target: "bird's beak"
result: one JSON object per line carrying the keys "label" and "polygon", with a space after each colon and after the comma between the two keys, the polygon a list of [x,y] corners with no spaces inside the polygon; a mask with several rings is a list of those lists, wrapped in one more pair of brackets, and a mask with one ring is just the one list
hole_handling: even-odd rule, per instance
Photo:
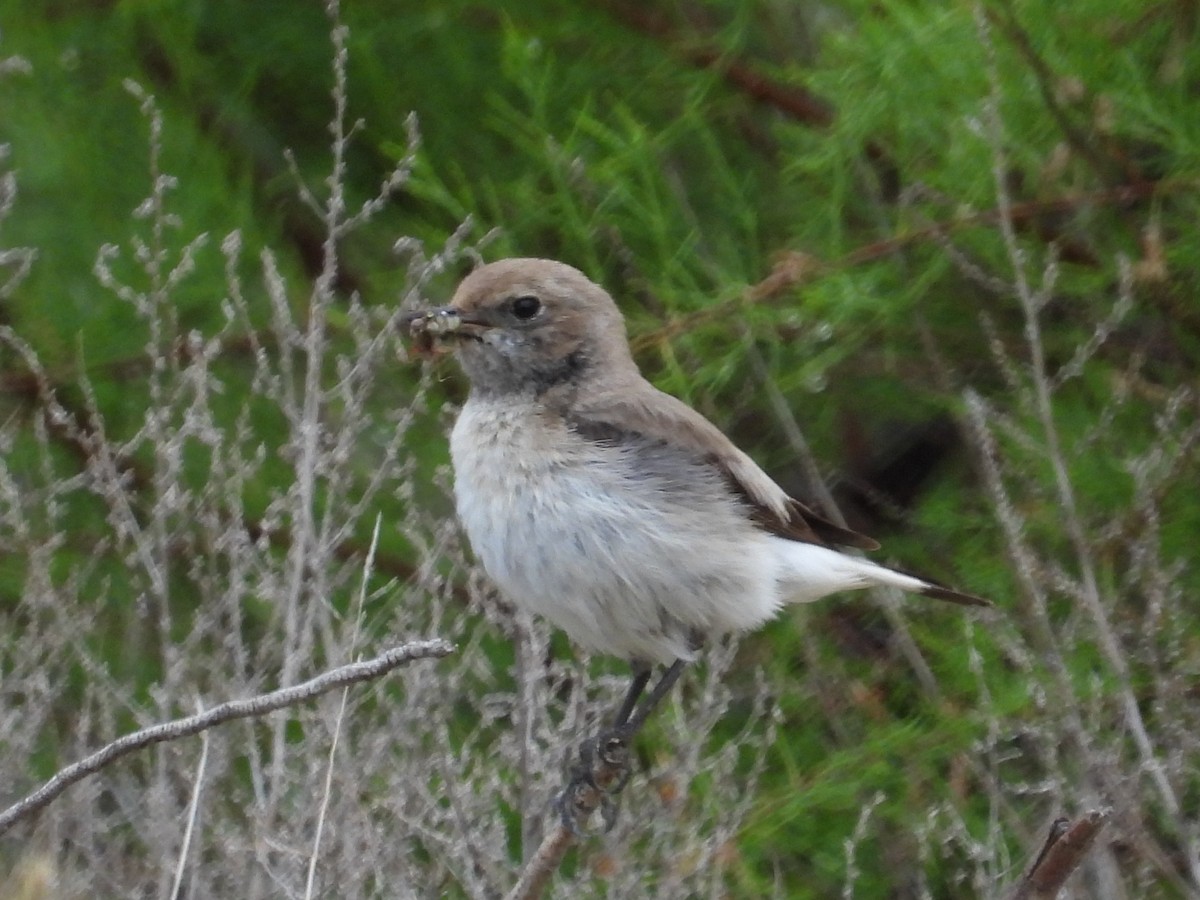
{"label": "bird's beak", "polygon": [[434,309],[409,312],[399,318],[400,330],[412,340],[415,352],[420,356],[434,356],[447,349],[452,340],[472,339],[478,341],[482,340],[480,334],[490,326],[484,321],[464,315],[455,307],[443,307]]}

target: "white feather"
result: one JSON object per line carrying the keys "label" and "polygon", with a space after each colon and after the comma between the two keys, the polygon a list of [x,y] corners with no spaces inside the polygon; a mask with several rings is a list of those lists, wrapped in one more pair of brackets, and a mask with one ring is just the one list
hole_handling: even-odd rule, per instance
{"label": "white feather", "polygon": [[778,538],[774,539],[781,562],[781,590],[786,602],[798,603],[815,601],[835,592],[860,589],[881,585],[890,585],[909,592],[919,592],[929,586],[927,582],[881,566],[865,559],[822,546]]}
{"label": "white feather", "polygon": [[755,629],[774,616],[783,603],[813,600],[836,591],[889,582],[910,590],[924,583],[832,550],[776,537],[756,527],[719,473],[666,448],[660,458],[581,438],[556,417],[544,415],[532,401],[473,399],[464,406],[451,436],[458,514],[484,568],[508,598],[553,623],[586,648],[636,661],[668,663],[695,656],[696,639]]}

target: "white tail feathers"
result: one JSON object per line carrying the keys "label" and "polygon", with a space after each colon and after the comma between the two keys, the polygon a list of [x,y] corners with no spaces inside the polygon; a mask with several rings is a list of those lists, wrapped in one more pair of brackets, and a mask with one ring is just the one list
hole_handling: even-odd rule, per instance
{"label": "white tail feathers", "polygon": [[990,606],[989,602],[981,598],[938,585],[923,579],[881,566],[868,560],[814,544],[776,539],[783,564],[780,579],[784,599],[788,602],[811,602],[836,592],[863,589],[879,585],[892,586],[906,592],[920,594],[965,605]]}

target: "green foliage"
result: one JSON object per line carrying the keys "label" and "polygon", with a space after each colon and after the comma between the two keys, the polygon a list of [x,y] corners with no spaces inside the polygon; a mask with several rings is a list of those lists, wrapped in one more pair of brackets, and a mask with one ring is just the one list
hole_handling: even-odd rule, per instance
{"label": "green foliage", "polygon": [[[428,1],[350,6],[350,115],[366,122],[346,167],[352,205],[372,195],[382,174],[406,154],[404,118],[415,112],[423,141],[412,179],[380,216],[341,246],[344,288],[378,311],[396,305],[404,277],[388,246],[398,234],[438,243],[469,215],[477,238],[496,228],[484,256],[547,255],[575,264],[611,288],[626,312],[642,365],[657,383],[705,411],[795,493],[810,494],[767,388],[785,397],[825,474],[894,561],[992,598],[1013,621],[991,628],[961,623],[958,609],[905,607],[906,634],[936,676],[936,695],[917,684],[892,621],[858,602],[798,613],[747,639],[731,682],[741,691],[764,666],[784,720],[727,878],[740,896],[766,895],[778,872],[790,896],[835,896],[847,877],[843,845],[871,797],[882,791],[874,836],[859,846],[857,896],[888,896],[895,861],[870,849],[892,841],[909,863],[918,858],[916,831],[953,808],[966,834],[983,843],[993,826],[979,768],[951,778],[967,759],[1045,725],[1052,712],[1030,700],[1033,663],[1015,662],[1012,647],[1035,632],[975,446],[954,438],[911,465],[914,491],[883,476],[903,458],[905,436],[966,413],[965,386],[1002,411],[993,436],[1028,539],[1073,578],[1079,570],[1033,394],[1038,383],[1008,247],[998,226],[998,167],[1027,272],[1035,283],[1063,257],[1039,321],[1051,378],[1112,318],[1111,334],[1053,394],[1054,419],[1108,606],[1147,707],[1170,676],[1197,669],[1195,641],[1140,660],[1138,629],[1154,602],[1127,574],[1146,564],[1134,541],[1154,511],[1163,571],[1185,595],[1199,587],[1190,557],[1200,513],[1194,493],[1193,392],[1166,421],[1172,391],[1193,384],[1200,348],[1196,269],[1200,123],[1195,18],[1185,4],[1125,2],[886,2],[654,4],[646,9],[545,0],[500,5]],[[178,178],[166,244],[175,255],[204,231],[195,271],[171,293],[180,335],[221,331],[228,288],[221,238],[240,230],[250,318],[234,326],[251,334],[271,319],[265,290],[249,275],[260,248],[276,248],[297,311],[319,263],[320,221],[297,198],[284,148],[314,190],[328,170],[331,73],[328,25],[318,6],[282,0],[36,5],[0,2],[1,52],[27,57],[33,72],[0,80],[1,127],[21,189],[4,245],[38,248],[32,275],[5,302],[4,316],[66,393],[85,377],[107,422],[127,434],[151,399],[145,320],[91,274],[101,244],[121,246],[117,275],[146,290],[129,237],[152,241],[151,222],[129,216],[148,194],[147,122],[125,79],[156,96],[165,117],[161,170]],[[1068,679],[1097,710],[1091,721],[1127,752],[1116,697],[1123,677],[1085,626],[1077,597],[1052,591],[1051,624],[1061,629]],[[439,408],[461,396],[461,385],[447,374],[409,435],[413,484],[382,493],[379,506],[394,521],[413,505],[449,512],[434,478],[446,459]],[[150,689],[163,661],[126,654],[134,597],[89,637],[116,677]],[[218,361],[223,424],[233,428],[250,368],[243,359]],[[246,509],[256,517],[295,472],[271,454],[258,484],[246,485]],[[1179,455],[1151,505],[1130,467],[1165,447]],[[104,509],[78,504],[62,568],[104,528]],[[949,896],[968,865],[948,843],[927,873],[935,896]],[[403,572],[420,563],[415,536],[388,531],[379,551]],[[1029,799],[1026,831],[1007,825],[1004,852],[1019,860],[1047,808]],[[809,260],[794,284],[754,293],[787,253]],[[23,565],[0,560],[0,611],[16,608]],[[820,97],[832,120],[806,119],[777,98],[788,91]],[[419,374],[397,371],[395,395],[372,397],[381,414],[418,393]],[[214,464],[199,446],[187,456],[185,481],[200,489]],[[1132,310],[1115,318],[1120,256],[1130,259]],[[278,410],[251,406],[254,435],[282,433]],[[742,64],[779,90],[765,100],[732,74]],[[120,597],[122,569],[116,560],[91,575]],[[14,388],[2,401],[6,416],[28,415],[31,399]],[[1130,885],[1168,884],[1165,873],[1140,862]],[[32,431],[12,449],[10,467],[37,458]],[[348,348],[351,323],[335,308],[332,340]],[[15,385],[27,368],[6,350],[2,375]],[[448,295],[457,271],[432,281],[429,300]],[[58,445],[53,464],[69,473],[79,461]],[[367,516],[352,527],[359,547],[370,534]],[[1172,848],[1178,822],[1157,823]],[[30,762],[47,771],[52,748]],[[513,660],[497,645],[497,672]]]}

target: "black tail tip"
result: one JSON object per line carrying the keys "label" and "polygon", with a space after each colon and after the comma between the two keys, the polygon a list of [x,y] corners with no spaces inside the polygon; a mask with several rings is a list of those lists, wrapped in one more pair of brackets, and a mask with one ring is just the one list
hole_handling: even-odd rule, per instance
{"label": "black tail tip", "polygon": [[973,595],[937,585],[930,584],[921,591],[923,595],[965,606],[982,607],[991,607],[994,605],[989,600]]}

